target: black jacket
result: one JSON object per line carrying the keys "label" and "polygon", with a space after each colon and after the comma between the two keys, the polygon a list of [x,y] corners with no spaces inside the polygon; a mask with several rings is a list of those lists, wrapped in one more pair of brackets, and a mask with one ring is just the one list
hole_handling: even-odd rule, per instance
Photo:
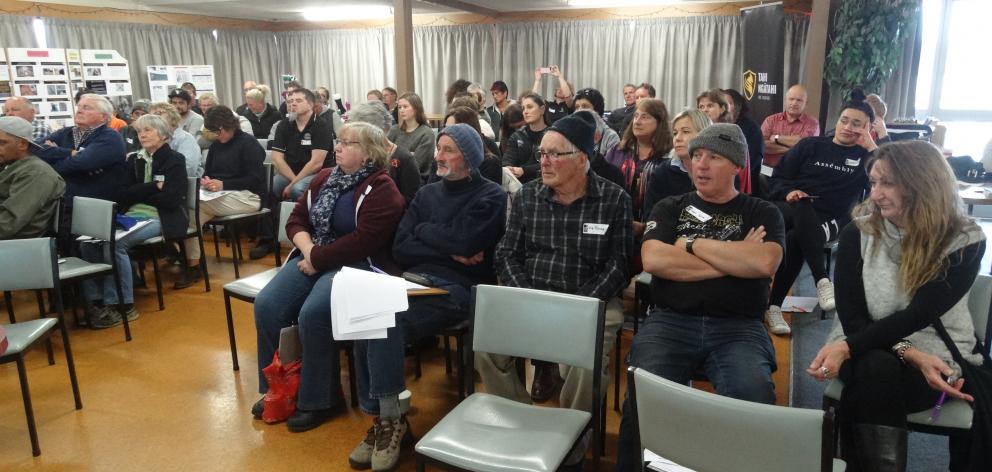
{"label": "black jacket", "polygon": [[265,109],[260,117],[255,115],[246,105],[244,108],[239,108],[238,113],[247,119],[251,123],[253,136],[258,139],[267,139],[274,124],[280,120],[281,116],[278,111],[270,104],[266,102]]}
{"label": "black jacket", "polygon": [[[169,239],[185,238],[188,224],[187,199],[187,175],[184,156],[170,148],[166,143],[152,155],[152,180],[146,183],[144,180],[146,161],[137,157],[137,153],[132,153],[127,156],[126,165],[127,186],[122,192],[119,200],[120,208],[124,211],[132,205],[141,203],[154,206],[158,211],[164,238]],[[157,175],[164,179],[163,188],[159,190],[156,183]]]}
{"label": "black jacket", "polygon": [[264,196],[266,183],[264,167],[265,151],[255,138],[239,129],[234,131],[234,136],[225,144],[216,139],[210,146],[204,169],[204,176],[223,181],[223,190],[247,190],[259,196]]}

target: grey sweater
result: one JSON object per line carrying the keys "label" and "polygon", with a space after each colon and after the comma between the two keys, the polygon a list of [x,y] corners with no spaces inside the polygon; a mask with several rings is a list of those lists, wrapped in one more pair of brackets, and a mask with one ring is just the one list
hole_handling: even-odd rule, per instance
{"label": "grey sweater", "polygon": [[421,125],[409,132],[402,131],[399,126],[395,126],[390,129],[388,133],[388,139],[400,147],[407,150],[413,154],[423,183],[429,175],[435,152],[435,135],[433,129],[426,125]]}

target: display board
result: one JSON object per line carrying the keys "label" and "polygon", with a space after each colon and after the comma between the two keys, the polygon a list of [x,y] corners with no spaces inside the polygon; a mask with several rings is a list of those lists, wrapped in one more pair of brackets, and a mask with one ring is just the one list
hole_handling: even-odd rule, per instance
{"label": "display board", "polygon": [[85,86],[97,94],[110,97],[127,96],[132,95],[128,62],[115,50],[81,50],[82,68],[82,75]]}
{"label": "display board", "polygon": [[68,67],[70,87],[70,92],[73,97],[81,89],[85,87],[85,84],[82,71],[82,58],[80,50],[76,49],[66,49],[66,56]]}
{"label": "display board", "polygon": [[184,83],[189,82],[195,86],[197,93],[210,92],[216,92],[214,72],[212,65],[153,65],[147,67],[147,71],[150,89],[150,95],[152,102],[168,102],[168,94],[179,87]]}
{"label": "display board", "polygon": [[6,53],[11,79],[12,95],[24,97],[34,104],[37,116],[58,127],[71,125],[73,112],[72,99],[69,91],[68,68],[64,49],[19,48],[7,48]]}
{"label": "display board", "polygon": [[6,54],[4,49],[0,47],[0,112],[2,112],[3,104],[6,100],[6,99],[12,96],[12,91],[8,64],[6,58]]}

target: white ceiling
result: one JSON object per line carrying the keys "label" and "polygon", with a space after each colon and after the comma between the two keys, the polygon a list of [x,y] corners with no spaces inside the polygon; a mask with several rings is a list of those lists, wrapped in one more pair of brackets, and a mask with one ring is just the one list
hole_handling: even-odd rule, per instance
{"label": "white ceiling", "polygon": [[[301,12],[304,8],[338,5],[393,5],[393,0],[199,0],[32,0],[39,3],[52,3],[82,6],[204,15],[222,17],[272,21],[298,21],[303,19]],[[567,0],[460,0],[460,1],[500,12],[513,12],[535,10],[546,10],[575,8],[567,5]],[[433,14],[457,11],[422,1],[414,0],[414,14]],[[616,6],[616,1],[602,0],[602,7]],[[658,4],[671,3],[674,0],[658,0]]]}

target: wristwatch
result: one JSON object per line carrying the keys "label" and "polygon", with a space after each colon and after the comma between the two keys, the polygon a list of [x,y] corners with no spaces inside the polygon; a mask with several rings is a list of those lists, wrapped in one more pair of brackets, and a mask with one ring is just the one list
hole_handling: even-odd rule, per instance
{"label": "wristwatch", "polygon": [[696,237],[697,236],[693,235],[688,237],[687,238],[685,242],[685,248],[687,252],[687,253],[692,254],[694,255],[693,248],[693,244]]}
{"label": "wristwatch", "polygon": [[777,135],[773,135],[772,139],[775,144],[780,144],[779,141],[779,136],[781,135],[775,134]]}

